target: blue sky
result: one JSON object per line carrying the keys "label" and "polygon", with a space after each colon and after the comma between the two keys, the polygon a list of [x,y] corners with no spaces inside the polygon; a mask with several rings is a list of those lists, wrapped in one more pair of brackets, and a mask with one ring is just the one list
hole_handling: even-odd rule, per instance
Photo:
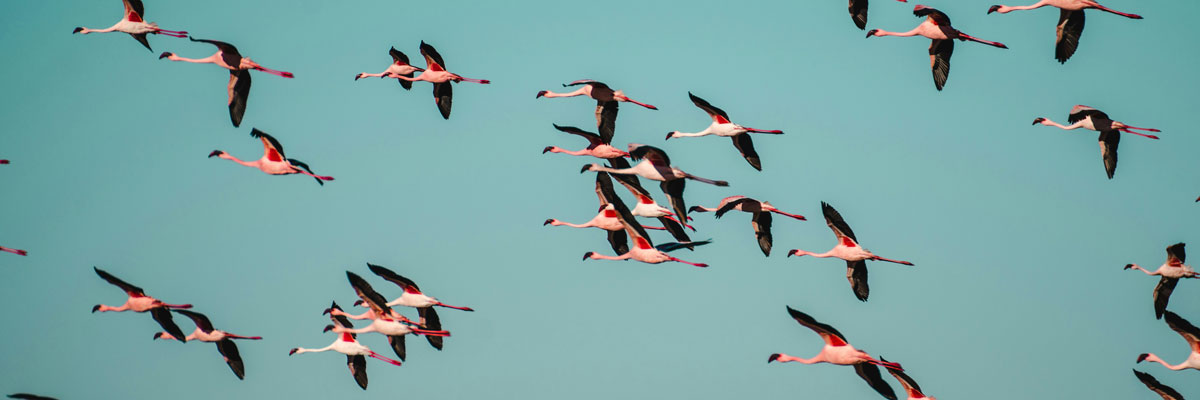
{"label": "blue sky", "polygon": [[[1006,43],[1010,50],[958,42],[945,92],[933,90],[924,38],[864,38],[848,18],[844,2],[666,3],[615,1],[598,8],[553,1],[483,4],[446,0],[431,14],[425,5],[377,1],[146,2],[147,20],[203,38],[227,41],[264,66],[296,73],[293,81],[258,73],[241,129],[230,126],[225,103],[227,73],[213,66],[156,60],[162,50],[197,59],[212,54],[212,46],[166,37],[151,37],[152,54],[124,34],[70,35],[75,26],[106,28],[121,17],[119,1],[19,2],[0,15],[0,45],[11,57],[1,67],[0,156],[13,162],[0,168],[0,245],[30,250],[28,258],[0,253],[0,301],[7,306],[0,349],[0,392],[37,392],[62,398],[385,398],[651,398],[799,397],[878,399],[848,367],[765,364],[774,351],[809,357],[821,348],[820,338],[788,318],[788,304],[840,329],[855,346],[902,363],[929,394],[943,398],[1154,398],[1129,371],[1137,354],[1150,350],[1175,363],[1187,356],[1186,343],[1153,315],[1150,296],[1157,279],[1120,268],[1128,262],[1157,267],[1167,245],[1199,238],[1190,227],[1200,189],[1190,122],[1199,82],[1192,20],[1200,4],[1110,1],[1105,5],[1146,17],[1139,22],[1091,10],[1079,50],[1065,66],[1052,58],[1056,9],[986,15],[990,1],[931,2],[970,35]],[[592,128],[594,102],[587,99],[534,99],[535,92],[581,78],[599,79],[661,110],[622,106],[615,142],[659,145],[687,172],[732,183],[728,189],[689,183],[686,200],[710,206],[728,195],[748,195],[810,218],[807,222],[776,219],[773,257],[761,257],[746,215],[696,215],[697,237],[715,243],[678,256],[711,268],[579,260],[584,251],[610,251],[602,232],[540,226],[547,217],[582,223],[596,212],[592,176],[577,173],[591,159],[539,153],[547,144],[580,149],[583,141],[552,129],[551,123]],[[333,340],[320,313],[330,301],[353,302],[343,270],[369,276],[365,262],[383,264],[417,281],[427,293],[478,312],[442,311],[443,324],[454,333],[441,353],[414,339],[403,367],[369,361],[370,390],[357,389],[340,354],[286,355],[290,347],[323,347]],[[97,265],[167,301],[192,303],[221,329],[266,339],[239,343],[248,377],[237,382],[211,344],[151,342],[157,326],[148,315],[87,313],[94,303],[119,305],[125,296],[90,271]],[[457,84],[451,120],[441,120],[426,82],[404,92],[395,82],[351,79],[357,72],[382,72],[394,45],[423,67],[417,47],[422,39],[438,48],[452,72],[493,81],[492,85]],[[871,265],[871,301],[854,300],[840,260],[783,257],[790,248],[826,251],[835,241],[819,217],[821,200],[838,207],[865,246],[884,256],[914,261],[917,266]],[[1163,129],[1160,142],[1126,135],[1115,180],[1105,179],[1095,133],[1029,126],[1038,115],[1062,121],[1074,104],[1092,105],[1129,124]],[[698,131],[710,120],[687,100],[688,90],[724,109],[736,123],[787,133],[755,138],[765,171],[753,171],[725,138],[662,139],[668,130]],[[251,126],[276,136],[291,156],[338,180],[321,187],[305,176],[272,176],[205,155],[217,148],[247,160],[262,155]],[[904,32],[919,23],[910,4],[876,0],[867,27]],[[1184,281],[1174,293],[1171,309],[1200,324],[1200,288]],[[1139,366],[1186,395],[1200,393],[1194,373]],[[385,339],[366,335],[362,342],[387,355]],[[385,297],[399,296],[399,289],[371,277]]]}

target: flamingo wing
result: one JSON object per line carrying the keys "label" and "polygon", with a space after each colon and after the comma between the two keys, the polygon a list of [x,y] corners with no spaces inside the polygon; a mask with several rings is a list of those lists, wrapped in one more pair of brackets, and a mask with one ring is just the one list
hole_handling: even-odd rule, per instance
{"label": "flamingo wing", "polygon": [[1080,37],[1084,29],[1085,21],[1084,9],[1070,11],[1063,8],[1060,12],[1060,18],[1057,27],[1055,57],[1060,63],[1065,63],[1075,52],[1079,43]]}
{"label": "flamingo wing", "polygon": [[125,11],[125,18],[132,22],[144,22],[144,7],[141,0],[123,0]]}
{"label": "flamingo wing", "polygon": [[1167,263],[1173,266],[1179,266],[1186,262],[1185,243],[1177,243],[1166,248],[1168,256]]}
{"label": "flamingo wing", "polygon": [[855,24],[860,30],[864,30],[867,22],[868,0],[849,0],[849,12],[852,19]]}
{"label": "flamingo wing", "polygon": [[1156,319],[1161,319],[1166,311],[1170,297],[1179,280],[1176,278],[1162,277],[1153,292],[1153,300]]}
{"label": "flamingo wing", "polygon": [[716,218],[720,218],[726,213],[733,210],[739,206],[743,206],[743,210],[748,210],[750,205],[757,205],[761,203],[754,199],[742,196],[736,196],[724,199],[723,199],[714,215]]}
{"label": "flamingo wing", "polygon": [[931,68],[936,89],[942,90],[948,78],[950,67],[950,62],[954,49],[954,44],[952,39],[934,39],[931,44],[929,50],[931,61]]}
{"label": "flamingo wing", "polygon": [[367,264],[369,269],[378,276],[399,286],[407,293],[417,294],[421,294],[421,291],[415,282],[387,268],[369,263]]}
{"label": "flamingo wing", "polygon": [[[347,317],[343,315],[333,315],[333,313],[330,313],[330,318],[333,323],[344,328],[353,328],[353,325]],[[342,311],[342,309],[335,303],[337,302],[332,302],[330,310],[335,310]],[[351,333],[351,338],[356,338],[357,334]]]}
{"label": "flamingo wing", "polygon": [[891,387],[883,378],[877,365],[866,362],[862,362],[854,365],[855,372],[875,390],[886,399],[893,400],[897,400],[896,395]]}
{"label": "flamingo wing", "polygon": [[797,322],[819,334],[828,344],[836,346],[846,345],[847,341],[843,335],[831,326],[817,321],[812,317],[804,313],[787,306],[788,314]]}
{"label": "flamingo wing", "polygon": [[450,81],[433,84],[433,94],[438,108],[443,118],[448,120],[451,112],[453,92],[452,86]]}
{"label": "flamingo wing", "polygon": [[644,228],[638,223],[627,206],[615,196],[610,203],[617,212],[618,218],[624,226],[625,231],[637,244],[641,248],[652,247],[653,244]]}
{"label": "flamingo wing", "polygon": [[857,299],[861,301],[867,301],[869,295],[868,272],[867,266],[864,259],[857,261],[847,261],[847,278]]}
{"label": "flamingo wing", "polygon": [[666,195],[673,210],[678,218],[684,219],[687,215],[687,207],[683,195],[686,184],[685,178],[666,181],[660,183],[660,187]]}
{"label": "flamingo wing", "polygon": [[[438,315],[434,307],[418,308],[419,317],[423,322],[423,328],[430,330],[443,330],[443,328]],[[430,345],[439,351],[443,349],[444,342],[442,336],[432,335],[424,335]]]}
{"label": "flamingo wing", "polygon": [[392,311],[390,307],[386,305],[386,299],[372,288],[370,284],[358,275],[350,271],[346,271],[347,277],[351,285],[360,299],[364,301],[374,313],[378,317],[384,317],[390,315]]}
{"label": "flamingo wing", "polygon": [[670,160],[665,151],[656,147],[652,146],[637,144],[630,144],[629,149],[630,157],[635,160],[647,159],[657,166],[670,167],[671,163]]}
{"label": "flamingo wing", "polygon": [[1160,382],[1155,378],[1149,374],[1135,370],[1133,370],[1138,379],[1152,391],[1153,391],[1159,395],[1165,400],[1184,400],[1183,396],[1176,390]]}
{"label": "flamingo wing", "polygon": [[[301,168],[311,174],[315,174],[307,164],[299,160],[295,159],[291,159],[287,159],[288,163],[296,167]],[[324,180],[317,178],[313,178],[322,186],[324,185]]]}
{"label": "flamingo wing", "polygon": [[405,361],[406,355],[405,339],[404,335],[390,335],[386,337],[388,337],[389,345],[400,361]]}
{"label": "flamingo wing", "polygon": [[556,124],[552,124],[556,129],[562,132],[579,136],[584,138],[590,142],[589,149],[606,143],[601,136],[595,133],[588,132],[578,128],[569,126],[560,126]]}
{"label": "flamingo wing", "polygon": [[[926,396],[922,393],[921,389],[915,380],[914,380],[903,371],[894,370],[890,368],[885,368],[888,372],[900,382],[908,394],[908,398],[925,398]],[[887,362],[887,360],[880,356],[880,361]]]}
{"label": "flamingo wing", "polygon": [[219,351],[232,371],[240,380],[244,379],[244,365],[236,345],[232,339],[226,338],[217,342],[217,346]]}
{"label": "flamingo wing", "polygon": [[688,95],[694,105],[708,113],[715,123],[724,124],[730,122],[728,115],[721,109],[714,106],[705,100],[689,92]]}
{"label": "flamingo wing", "polygon": [[750,165],[758,171],[762,171],[761,161],[759,156],[754,147],[750,134],[744,133],[730,137],[734,145],[740,153]]}
{"label": "flamingo wing", "polygon": [[251,134],[252,137],[260,139],[264,146],[264,157],[273,162],[281,162],[285,160],[285,154],[281,143],[268,134],[253,127]]}
{"label": "flamingo wing", "polygon": [[[614,174],[611,176],[628,189],[632,193],[635,195],[642,195],[650,198],[650,192],[641,185],[637,175],[629,174]],[[623,158],[614,158],[609,160],[610,167],[616,169],[627,169],[632,166]]]}
{"label": "flamingo wing", "polygon": [[851,229],[842,217],[839,212],[826,202],[821,203],[823,214],[827,223],[827,224],[839,239],[847,237],[857,242],[855,235]]}
{"label": "flamingo wing", "polygon": [[1083,105],[1077,105],[1072,108],[1068,117],[1068,121],[1071,123],[1075,123],[1090,117],[1095,117],[1098,119],[1109,119],[1106,113],[1091,107]]}
{"label": "flamingo wing", "polygon": [[629,252],[627,232],[624,230],[619,230],[617,231],[608,231],[608,240],[615,253],[619,255]]}
{"label": "flamingo wing", "polygon": [[598,102],[597,109],[597,122],[598,130],[604,144],[611,144],[612,139],[615,134],[615,123],[619,109],[619,101],[606,101]]}
{"label": "flamingo wing", "polygon": [[181,309],[174,312],[184,315],[193,321],[197,328],[206,333],[211,333],[214,329],[214,328],[209,319],[204,315],[200,313],[187,310]]}
{"label": "flamingo wing", "polygon": [[143,33],[137,34],[132,34],[131,32],[130,36],[132,37],[149,50],[153,52],[153,50],[148,42],[147,34]]}
{"label": "flamingo wing", "polygon": [[221,53],[222,59],[227,65],[235,69],[239,69],[242,57],[236,47],[228,43],[214,40],[201,39],[197,39],[189,37],[191,41],[208,43],[216,46]]}
{"label": "flamingo wing", "polygon": [[248,102],[248,97],[250,90],[252,80],[250,70],[239,70],[237,71],[230,71],[230,79],[228,105],[231,121],[235,127],[239,127],[245,113]]}
{"label": "flamingo wing", "polygon": [[26,400],[57,400],[56,398],[48,397],[37,395],[25,393],[14,393],[16,394],[11,394],[7,396],[8,398]]}
{"label": "flamingo wing", "polygon": [[1117,151],[1120,139],[1120,131],[1116,130],[1107,130],[1101,132],[1099,136],[1099,145],[1101,150],[1102,158],[1106,173],[1109,179],[1113,178],[1117,167],[1118,157]]}
{"label": "flamingo wing", "polygon": [[589,79],[581,79],[569,83],[563,84],[563,87],[567,87],[581,85],[590,85],[594,88],[610,88],[607,84],[597,81]]}
{"label": "flamingo wing", "polygon": [[366,359],[364,355],[347,355],[347,365],[356,382],[363,390],[367,390],[368,380],[366,366]]}
{"label": "flamingo wing", "polygon": [[678,222],[666,216],[658,217],[660,222],[669,233],[674,237],[676,241],[686,243],[691,241],[684,227]]}
{"label": "flamingo wing", "polygon": [[769,257],[772,246],[772,241],[771,227],[773,218],[769,212],[756,212],[752,220],[752,223],[758,243],[764,255]]}
{"label": "flamingo wing", "polygon": [[422,41],[420,45],[420,52],[425,57],[428,69],[432,71],[445,71],[446,66],[442,58],[436,49]]}
{"label": "flamingo wing", "polygon": [[705,245],[712,243],[712,239],[696,242],[674,242],[661,244],[654,247],[658,250],[664,252],[669,252],[683,248],[687,248],[691,249],[695,246]]}
{"label": "flamingo wing", "polygon": [[389,54],[393,60],[394,64],[399,65],[410,65],[410,60],[406,54],[398,50],[394,47],[390,47]]}
{"label": "flamingo wing", "polygon": [[1165,320],[1170,328],[1180,334],[1189,344],[1193,352],[1200,352],[1200,329],[1193,325],[1189,322],[1171,311],[1164,311]]}
{"label": "flamingo wing", "polygon": [[153,307],[150,311],[152,318],[167,332],[181,342],[185,341],[187,335],[174,323],[170,309],[163,307]]}
{"label": "flamingo wing", "polygon": [[145,296],[144,290],[138,287],[128,283],[104,271],[94,267],[95,272],[103,279],[111,284],[119,287],[131,297],[140,297]]}
{"label": "flamingo wing", "polygon": [[949,17],[944,13],[934,8],[922,5],[917,5],[913,12],[915,16],[922,17],[926,17],[937,25],[940,26],[950,26],[952,25]]}

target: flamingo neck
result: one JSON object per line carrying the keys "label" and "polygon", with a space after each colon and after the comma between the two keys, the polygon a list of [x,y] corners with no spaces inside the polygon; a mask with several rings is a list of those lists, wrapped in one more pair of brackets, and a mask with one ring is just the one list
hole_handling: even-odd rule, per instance
{"label": "flamingo neck", "polygon": [[812,364],[819,363],[824,361],[823,354],[819,354],[811,359],[806,359],[798,357],[791,356],[786,354],[781,354],[777,360],[777,361],[782,362],[798,362],[804,364]]}
{"label": "flamingo neck", "polygon": [[1024,6],[1002,6],[995,11],[1004,14],[1013,11],[1026,10],[1030,10],[1040,8],[1044,6],[1048,5],[1046,0],[1042,0],[1032,5]]}

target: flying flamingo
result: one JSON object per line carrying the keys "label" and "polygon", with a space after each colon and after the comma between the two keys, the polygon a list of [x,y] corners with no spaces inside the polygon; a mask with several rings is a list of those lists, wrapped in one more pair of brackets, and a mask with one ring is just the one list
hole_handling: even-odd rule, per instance
{"label": "flying flamingo", "polygon": [[356,274],[347,271],[347,275],[360,300],[354,304],[369,307],[372,321],[369,326],[360,329],[340,328],[331,325],[326,328],[340,332],[345,331],[356,333],[376,332],[388,336],[390,344],[400,359],[404,361],[405,348],[404,335],[411,334],[446,337],[451,335],[448,331],[441,330],[425,329],[415,326],[406,318],[397,319],[392,317],[395,313],[386,303],[386,299],[378,293],[364,280]]}
{"label": "flying flamingo", "polygon": [[1082,105],[1076,105],[1072,109],[1067,120],[1073,125],[1066,126],[1042,117],[1037,118],[1033,121],[1033,125],[1039,124],[1056,127],[1066,130],[1071,130],[1082,128],[1100,132],[1099,139],[1099,145],[1101,149],[1104,164],[1108,178],[1113,178],[1117,164],[1117,151],[1120,139],[1120,131],[1158,140],[1157,136],[1135,132],[1132,130],[1142,130],[1152,132],[1162,132],[1158,129],[1129,126],[1123,123],[1111,120],[1106,113],[1091,107]]}
{"label": "flying flamingo", "polygon": [[1196,327],[1176,314],[1170,311],[1165,311],[1165,320],[1169,327],[1181,335],[1188,343],[1191,349],[1191,352],[1185,361],[1177,365],[1170,365],[1153,353],[1145,353],[1140,355],[1137,359],[1137,363],[1144,361],[1156,362],[1161,364],[1167,368],[1173,370],[1181,370],[1189,368],[1200,370],[1200,328]]}
{"label": "flying flamingo", "polygon": [[[642,187],[636,175],[614,175],[613,177],[631,192],[637,199],[637,203],[630,213],[634,216],[658,219],[663,227],[643,226],[643,229],[664,230],[671,234],[677,242],[688,243],[692,241],[684,228],[696,230],[681,219],[677,219],[674,213],[668,209],[657,204],[646,189]],[[611,180],[604,178],[604,188],[598,187],[598,194],[603,199],[614,199],[619,202],[618,196],[612,191]],[[612,159],[608,161],[612,167],[620,169],[631,167],[625,159]],[[598,185],[600,182],[600,175],[610,175],[601,171],[598,175]],[[620,255],[627,251],[618,251]],[[688,246],[689,251],[694,247]],[[624,209],[624,203],[621,202]]]}
{"label": "flying flamingo", "polygon": [[1133,371],[1138,379],[1152,391],[1153,391],[1159,395],[1165,400],[1184,400],[1183,396],[1177,391],[1170,387],[1160,382],[1155,378],[1149,374],[1134,370]]}
{"label": "flying flamingo", "polygon": [[1090,8],[1101,10],[1133,19],[1143,19],[1139,15],[1120,12],[1103,6],[1094,1],[1088,0],[1041,0],[1031,6],[1017,6],[1013,7],[1001,5],[994,5],[989,8],[988,13],[998,12],[1004,14],[1012,11],[1037,9],[1046,6],[1052,6],[1060,9],[1060,16],[1057,26],[1055,57],[1060,63],[1065,63],[1076,51],[1085,23],[1085,17],[1084,10]]}
{"label": "flying flamingo", "polygon": [[624,175],[636,175],[644,178],[661,182],[660,187],[667,196],[677,216],[683,218],[686,214],[687,207],[682,196],[685,186],[685,179],[697,180],[701,182],[723,187],[730,185],[725,181],[716,181],[703,178],[687,173],[671,165],[669,157],[664,151],[656,147],[632,143],[628,145],[630,156],[635,160],[645,159],[635,166],[628,168],[615,169],[595,164],[586,165],[582,168],[581,173],[590,171]]}
{"label": "flying flamingo", "polygon": [[127,33],[149,50],[153,51],[147,40],[146,34],[161,34],[178,38],[187,37],[188,32],[184,31],[175,31],[160,29],[156,23],[143,21],[144,7],[141,0],[123,0],[124,6],[124,17],[117,23],[109,28],[100,30],[81,27],[76,27],[73,32],[86,34],[93,33],[106,33],[115,31]]}
{"label": "flying flamingo", "polygon": [[782,353],[773,354],[768,358],[768,363],[775,361],[783,362],[799,362],[804,364],[827,363],[838,365],[853,365],[857,374],[886,399],[897,400],[896,396],[892,389],[883,378],[877,366],[903,371],[902,367],[898,364],[875,359],[865,352],[857,349],[850,345],[843,335],[831,326],[819,322],[810,316],[787,306],[788,314],[799,323],[819,334],[826,344],[815,357],[808,359],[792,356]]}
{"label": "flying flamingo", "polygon": [[752,138],[746,133],[783,134],[781,130],[764,130],[746,127],[731,122],[726,112],[689,92],[689,97],[695,106],[705,111],[713,121],[711,125],[698,133],[685,133],[677,131],[668,132],[666,139],[682,137],[695,137],[713,135],[732,138],[733,144],[750,165],[757,170],[762,171],[761,161],[753,145]]}
{"label": "flying flamingo", "polygon": [[[868,0],[849,0],[849,11],[853,21],[859,30],[864,30],[867,22]],[[896,0],[902,2],[907,2],[907,0]]]}
{"label": "flying flamingo", "polygon": [[241,56],[236,47],[228,43],[212,40],[197,39],[188,37],[192,41],[208,43],[217,47],[218,51],[211,56],[201,59],[192,59],[180,57],[171,52],[163,52],[158,59],[166,58],[172,61],[181,61],[195,63],[211,63],[231,71],[228,86],[228,104],[231,120],[235,127],[240,126],[247,104],[251,83],[250,70],[256,70],[287,78],[294,78],[293,73],[274,70],[263,67],[249,58]]}
{"label": "flying flamingo", "polygon": [[[387,268],[375,264],[367,263],[369,269],[378,276],[401,287],[405,292],[399,297],[385,304],[389,306],[400,306],[416,308],[420,317],[419,325],[431,330],[441,330],[440,319],[433,307],[442,307],[471,312],[475,311],[469,307],[455,306],[446,304],[433,297],[423,294],[415,282]],[[426,337],[430,344],[438,350],[442,349],[442,337],[438,335],[427,335]]]}
{"label": "flying flamingo", "polygon": [[11,394],[6,397],[14,399],[31,400],[58,400],[55,398],[49,397],[36,395],[25,393],[14,393],[16,394]]}
{"label": "flying flamingo", "polygon": [[0,251],[7,252],[23,256],[27,256],[28,252],[24,250],[17,249],[0,246]]}
{"label": "flying flamingo", "polygon": [[122,289],[128,296],[127,302],[118,307],[114,307],[100,304],[93,307],[92,312],[115,312],[132,311],[140,313],[149,311],[154,319],[165,331],[170,333],[173,337],[186,339],[182,331],[173,321],[170,309],[188,309],[193,307],[189,304],[168,304],[145,294],[143,289],[123,281],[104,271],[94,267],[94,271],[105,281]]}
{"label": "flying flamingo", "polygon": [[253,127],[251,134],[252,137],[261,139],[264,147],[264,155],[259,160],[251,161],[242,161],[221,150],[215,150],[209,154],[209,158],[216,157],[233,161],[244,166],[256,168],[268,174],[275,175],[300,174],[307,175],[315,178],[319,184],[324,185],[323,181],[333,181],[334,177],[314,175],[307,164],[295,159],[286,158],[281,143],[268,134]]}
{"label": "flying flamingo", "polygon": [[618,149],[611,145],[612,135],[606,137],[574,127],[566,126],[561,126],[554,124],[553,126],[560,131],[582,137],[589,141],[589,146],[583,150],[575,151],[566,150],[556,146],[549,146],[545,147],[542,153],[544,154],[548,152],[558,153],[562,153],[575,156],[591,156],[603,159],[608,159],[625,157],[629,156],[629,153]]}
{"label": "flying flamingo", "polygon": [[615,122],[618,112],[619,102],[629,102],[656,111],[657,107],[630,99],[620,90],[614,90],[604,83],[588,79],[584,79],[561,85],[565,87],[582,85],[579,89],[568,93],[557,93],[546,90],[538,91],[536,98],[547,97],[545,98],[587,96],[597,101],[597,105],[595,113],[598,129],[601,135],[611,139],[615,131]]}
{"label": "flying flamingo", "polygon": [[[903,371],[887,368],[886,370],[901,383],[907,393],[908,400],[937,400],[933,397],[924,395],[921,389],[917,383]],[[878,359],[883,362],[888,362],[882,356]]]}
{"label": "flying flamingo", "polygon": [[[190,318],[196,325],[195,331],[186,337],[185,341],[199,340],[203,342],[216,342],[217,348],[233,372],[240,380],[244,379],[245,372],[243,363],[236,345],[232,339],[261,340],[260,336],[241,336],[215,329],[209,319],[203,314],[186,310],[176,310],[175,312],[182,314]],[[154,335],[154,339],[174,340],[178,339],[167,332],[159,332]]]}
{"label": "flying flamingo", "polygon": [[[378,354],[357,341],[355,333],[345,332],[338,332],[338,339],[330,345],[319,349],[294,348],[290,350],[289,355],[299,354],[311,352],[322,352],[331,350],[347,355],[347,364],[358,385],[365,391],[368,383],[366,371],[366,355],[389,363],[398,366],[403,364],[399,361],[393,360]],[[331,315],[331,320],[341,328],[353,328],[353,326],[345,316]],[[328,326],[325,332],[329,331]]]}
{"label": "flying flamingo", "polygon": [[546,220],[543,225],[560,226],[567,226],[577,228],[585,228],[594,227],[607,231],[608,240],[615,252],[620,254],[628,251],[627,237],[624,230],[624,226],[620,221],[615,206],[610,203],[622,201],[612,193],[612,184],[608,173],[597,173],[596,184],[596,192],[600,202],[599,214],[589,221],[582,224],[574,224],[551,218]]}
{"label": "flying flamingo", "polygon": [[947,15],[935,9],[922,5],[917,5],[914,9],[914,15],[927,17],[927,19],[911,31],[900,33],[890,32],[878,29],[873,29],[867,32],[867,38],[874,36],[897,36],[906,37],[920,35],[932,40],[929,51],[935,86],[938,91],[942,90],[948,77],[950,65],[950,59],[954,50],[953,38],[964,41],[973,41],[1000,48],[1008,49],[1005,44],[979,39],[959,31],[951,26],[951,21]]}
{"label": "flying flamingo", "polygon": [[396,78],[403,88],[409,90],[412,86],[412,82],[407,80],[397,78],[397,77],[402,76],[409,78],[414,78],[414,72],[425,70],[409,64],[409,58],[402,52],[393,47],[388,51],[394,62],[383,72],[376,74],[372,74],[364,72],[356,75],[355,80],[368,77]]}
{"label": "flying flamingo", "polygon": [[800,256],[809,255],[821,258],[835,257],[847,261],[847,278],[857,298],[862,301],[866,301],[869,295],[868,274],[865,261],[884,261],[912,266],[913,262],[894,260],[877,256],[859,245],[852,230],[837,211],[827,203],[822,202],[822,210],[827,224],[836,236],[839,244],[827,252],[818,254],[798,249],[791,250],[787,256]]}
{"label": "flying flamingo", "polygon": [[489,84],[490,80],[484,80],[465,78],[459,75],[449,72],[445,69],[446,65],[438,52],[431,46],[422,41],[420,45],[421,54],[426,58],[427,68],[416,79],[401,75],[393,76],[399,79],[407,81],[428,81],[434,84],[433,92],[436,103],[444,119],[448,119],[451,111],[452,101],[452,89],[451,82],[457,83],[463,81],[482,84]]}
{"label": "flying flamingo", "polygon": [[1124,269],[1140,270],[1148,275],[1157,275],[1162,277],[1153,293],[1155,314],[1157,319],[1161,319],[1167,307],[1171,295],[1180,278],[1200,278],[1200,275],[1189,266],[1185,265],[1186,256],[1184,243],[1177,243],[1166,248],[1167,254],[1167,261],[1156,270],[1152,272],[1141,267],[1136,264],[1127,264]]}
{"label": "flying flamingo", "polygon": [[721,200],[717,208],[710,208],[699,206],[690,207],[689,212],[704,212],[715,211],[716,219],[733,209],[753,214],[752,223],[760,248],[765,256],[769,256],[772,246],[772,236],[771,232],[772,218],[772,212],[803,221],[807,219],[803,216],[780,211],[768,202],[757,200],[743,196],[732,196]]}
{"label": "flying flamingo", "polygon": [[668,255],[669,252],[683,248],[690,248],[711,243],[711,239],[700,242],[673,242],[654,246],[643,228],[635,219],[628,209],[623,204],[613,202],[615,208],[628,236],[633,238],[635,246],[625,253],[618,256],[607,256],[590,252],[584,253],[583,260],[591,259],[602,260],[622,260],[633,259],[644,263],[655,264],[671,261],[678,262],[698,267],[707,267],[707,264],[690,262]]}

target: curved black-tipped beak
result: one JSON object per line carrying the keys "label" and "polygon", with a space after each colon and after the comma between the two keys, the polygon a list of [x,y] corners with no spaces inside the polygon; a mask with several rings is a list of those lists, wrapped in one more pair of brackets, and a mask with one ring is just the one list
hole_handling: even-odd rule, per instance
{"label": "curved black-tipped beak", "polygon": [[689,208],[687,212],[690,214],[692,212],[700,212],[704,211],[699,207],[701,206],[693,206]]}
{"label": "curved black-tipped beak", "polygon": [[599,212],[603,211],[607,208],[608,204],[604,204],[600,205],[598,210],[596,211]]}
{"label": "curved black-tipped beak", "polygon": [[354,301],[353,306],[362,306],[366,303],[362,300],[359,300],[355,302]]}
{"label": "curved black-tipped beak", "polygon": [[356,74],[356,76],[354,78],[355,81],[360,80],[358,79],[362,78],[362,74]]}
{"label": "curved black-tipped beak", "polygon": [[872,29],[866,33],[866,38],[869,38],[875,35],[879,30],[877,29]]}
{"label": "curved black-tipped beak", "polygon": [[592,165],[593,164],[588,164],[583,166],[580,172],[581,174],[587,172],[588,172]]}
{"label": "curved black-tipped beak", "polygon": [[535,98],[540,98],[544,96],[549,92],[544,90],[538,92]]}
{"label": "curved black-tipped beak", "polygon": [[159,60],[170,57],[173,54],[169,52],[162,52],[158,58]]}
{"label": "curved black-tipped beak", "polygon": [[154,334],[153,339],[159,339],[162,337],[163,333],[164,332],[158,332]]}
{"label": "curved black-tipped beak", "polygon": [[1036,118],[1033,122],[1032,125],[1036,125],[1046,120],[1045,118],[1039,117],[1040,118]]}
{"label": "curved black-tipped beak", "polygon": [[769,356],[768,361],[768,363],[770,363],[778,360],[780,356],[781,355],[777,353]]}
{"label": "curved black-tipped beak", "polygon": [[790,257],[796,254],[797,254],[798,251],[796,250],[791,250],[787,253],[787,257]]}
{"label": "curved black-tipped beak", "polygon": [[1132,268],[1133,264],[1126,264],[1123,269],[1126,270]]}
{"label": "curved black-tipped beak", "polygon": [[998,11],[1001,6],[999,5],[994,5],[990,7],[987,13],[988,14]]}
{"label": "curved black-tipped beak", "polygon": [[328,332],[334,329],[334,325],[327,325],[323,330],[323,332]]}
{"label": "curved black-tipped beak", "polygon": [[95,305],[92,310],[91,312],[93,313],[99,310],[101,306],[99,305]]}
{"label": "curved black-tipped beak", "polygon": [[294,354],[300,349],[298,348],[294,348],[289,351],[289,356]]}
{"label": "curved black-tipped beak", "polygon": [[213,157],[218,156],[223,153],[223,152],[219,150],[215,150],[209,154],[208,157],[208,158],[212,158]]}
{"label": "curved black-tipped beak", "polygon": [[586,261],[588,259],[595,253],[593,252],[588,252],[584,254],[582,260]]}
{"label": "curved black-tipped beak", "polygon": [[76,27],[72,32],[73,34],[81,32],[84,28],[82,27]]}
{"label": "curved black-tipped beak", "polygon": [[555,219],[546,219],[543,225],[544,226],[551,224],[554,220]]}
{"label": "curved black-tipped beak", "polygon": [[1148,353],[1144,353],[1140,355],[1139,355],[1136,361],[1136,363],[1139,363],[1147,359],[1149,355]]}
{"label": "curved black-tipped beak", "polygon": [[328,308],[324,310],[323,309],[322,315],[326,315],[331,313],[332,309],[333,308]]}
{"label": "curved black-tipped beak", "polygon": [[675,132],[668,132],[664,140],[668,140],[673,137],[674,133]]}
{"label": "curved black-tipped beak", "polygon": [[543,149],[542,154],[544,154],[552,150],[553,148],[553,146],[548,146]]}

